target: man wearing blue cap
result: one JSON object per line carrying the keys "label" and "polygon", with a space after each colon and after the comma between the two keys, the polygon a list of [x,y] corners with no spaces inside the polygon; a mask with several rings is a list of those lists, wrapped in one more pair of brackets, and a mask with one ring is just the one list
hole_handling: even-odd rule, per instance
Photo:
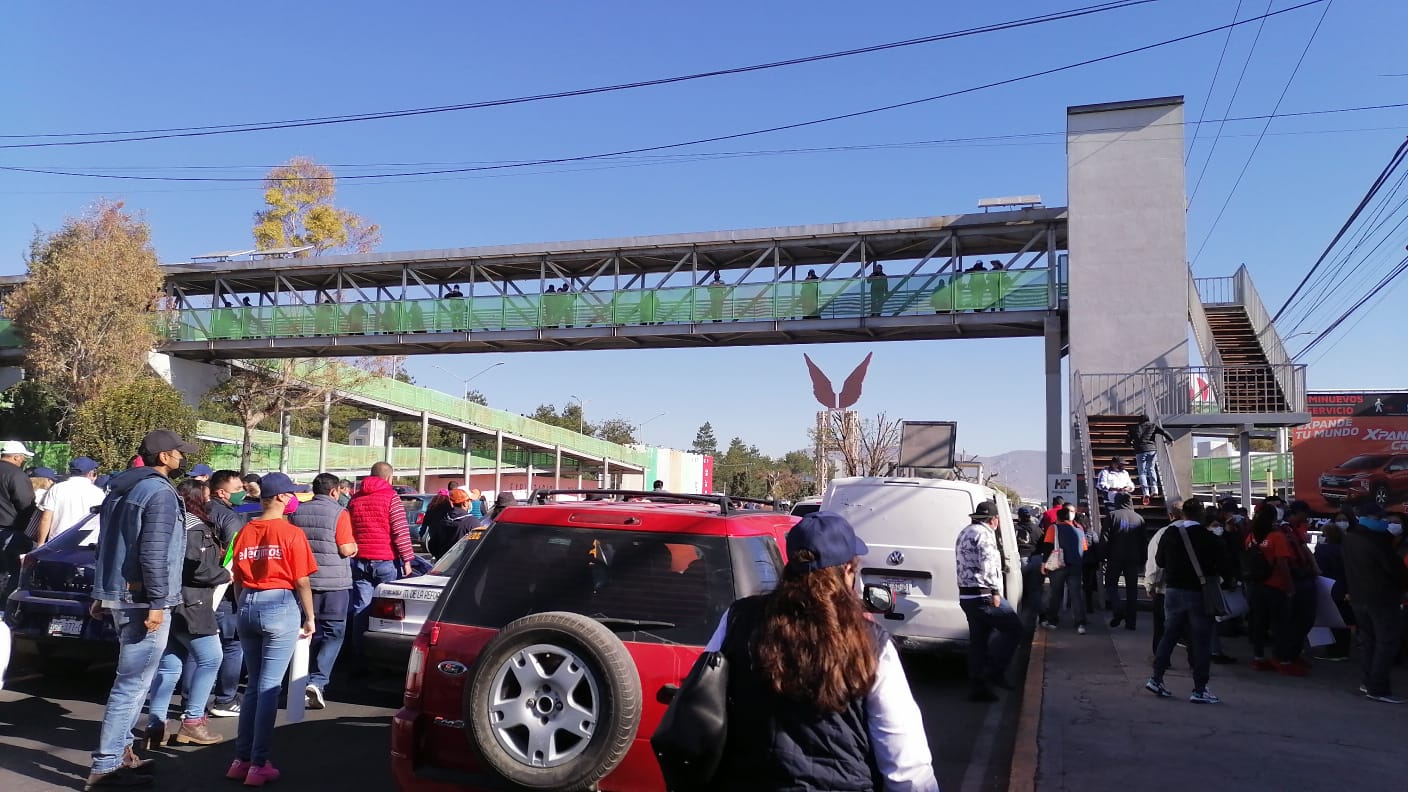
{"label": "man wearing blue cap", "polygon": [[1012,688],[1006,677],[1006,671],[1019,640],[1023,624],[1012,607],[1003,597],[1003,567],[996,534],[999,518],[995,503],[987,501],[978,505],[970,516],[972,523],[960,532],[955,545],[957,580],[961,607],[967,619],[970,631],[968,663],[971,687],[970,699],[976,701],[993,701],[997,698],[991,687]]}
{"label": "man wearing blue cap", "polygon": [[210,477],[214,471],[209,465],[202,463],[193,466],[188,475],[190,479],[201,481],[209,481]]}
{"label": "man wearing blue cap", "polygon": [[94,460],[85,456],[73,458],[69,466],[69,476],[51,487],[39,507],[42,511],[37,536],[37,544],[42,545],[51,537],[63,532],[83,519],[102,503],[105,494],[95,483],[99,464]]}

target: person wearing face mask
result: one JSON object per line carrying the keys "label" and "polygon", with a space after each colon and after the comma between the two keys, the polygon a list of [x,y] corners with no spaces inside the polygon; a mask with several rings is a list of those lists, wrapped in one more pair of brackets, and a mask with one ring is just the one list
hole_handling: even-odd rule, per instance
{"label": "person wearing face mask", "polygon": [[105,610],[111,613],[119,643],[115,680],[111,689],[85,789],[148,786],[152,783],[148,760],[140,760],[132,749],[132,731],[166,646],[172,608],[181,602],[181,583],[186,544],[184,507],[170,479],[179,475],[186,458],[198,450],[171,430],[154,430],[144,437],[138,451],[144,466],[132,468],[112,478],[109,494],[102,504],[93,583],[91,613],[96,620]]}
{"label": "person wearing face mask", "polygon": [[[1322,528],[1324,539],[1316,545],[1314,556],[1323,576],[1335,581],[1331,591],[1331,597],[1347,626],[1354,623],[1352,609],[1347,600],[1342,545],[1345,534],[1357,521],[1349,511],[1341,510]],[[1332,629],[1334,643],[1317,655],[1316,659],[1334,662],[1348,661],[1350,654],[1351,631],[1346,627]]]}
{"label": "person wearing face mask", "polygon": [[[235,613],[233,591],[228,588],[215,609],[223,656],[213,693],[209,714],[213,717],[237,717],[240,711],[239,684],[243,669],[243,653],[238,634],[238,620]],[[235,537],[252,515],[234,510],[243,504],[246,496],[243,482],[238,472],[224,469],[213,473],[209,479],[210,493],[207,509],[222,545],[227,551],[232,547]]]}
{"label": "person wearing face mask", "polygon": [[1390,686],[1390,669],[1400,648],[1402,624],[1401,603],[1405,585],[1405,567],[1393,549],[1393,538],[1384,511],[1374,503],[1361,510],[1359,525],[1347,531],[1342,542],[1346,582],[1350,601],[1357,622],[1363,667],[1361,691],[1371,700],[1383,703],[1401,704],[1404,700],[1393,695]]}

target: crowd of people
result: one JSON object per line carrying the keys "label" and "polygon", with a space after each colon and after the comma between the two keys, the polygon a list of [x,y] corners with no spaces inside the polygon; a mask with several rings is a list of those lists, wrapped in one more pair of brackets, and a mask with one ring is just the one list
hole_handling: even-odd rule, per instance
{"label": "crowd of people", "polygon": [[[208,717],[238,717],[237,738],[227,777],[257,787],[280,777],[269,756],[278,701],[298,641],[309,640],[309,669],[302,693],[306,708],[321,709],[345,642],[355,666],[376,585],[430,568],[414,551],[405,509],[392,483],[392,466],[377,462],[359,485],[325,472],[304,486],[277,472],[258,475],[187,464],[198,449],[172,431],[158,430],[145,435],[129,470],[100,477],[97,462],[85,456],[72,459],[67,478],[44,468],[24,469],[34,454],[19,441],[0,445],[0,541],[7,571],[18,569],[17,558],[95,513],[100,521],[90,616],[113,621],[119,640],[118,663],[85,789],[132,788],[151,784],[151,759],[141,758],[135,749],[167,743],[213,745],[224,739],[207,724]],[[492,511],[482,493],[454,483],[431,500],[423,520],[427,547],[437,557],[514,500],[504,492]],[[168,720],[168,711],[178,690],[183,700],[178,719]]]}

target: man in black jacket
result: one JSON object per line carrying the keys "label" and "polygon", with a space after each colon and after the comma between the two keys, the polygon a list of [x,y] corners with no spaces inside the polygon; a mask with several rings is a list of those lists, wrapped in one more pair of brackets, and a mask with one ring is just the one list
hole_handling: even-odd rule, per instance
{"label": "man in black jacket", "polygon": [[1148,505],[1150,496],[1157,490],[1162,491],[1157,465],[1157,438],[1162,437],[1169,442],[1173,442],[1173,438],[1162,428],[1153,423],[1146,415],[1140,415],[1138,423],[1130,428],[1128,438],[1135,454],[1137,476],[1144,505]]}
{"label": "man in black jacket", "polygon": [[1385,703],[1402,703],[1403,699],[1393,696],[1390,687],[1390,670],[1399,647],[1402,625],[1401,600],[1404,588],[1404,564],[1393,550],[1392,539],[1380,508],[1370,506],[1359,518],[1359,524],[1345,531],[1342,546],[1345,581],[1358,628],[1363,664],[1363,684],[1360,689],[1369,699]]}
{"label": "man in black jacket", "polygon": [[1164,686],[1163,677],[1170,665],[1172,652],[1178,641],[1187,639],[1192,647],[1194,688],[1189,700],[1194,703],[1216,704],[1221,701],[1207,689],[1210,672],[1211,645],[1214,623],[1204,604],[1201,579],[1221,579],[1225,558],[1219,541],[1200,524],[1205,511],[1201,502],[1190,498],[1183,505],[1184,520],[1171,524],[1164,533],[1155,552],[1156,564],[1164,569],[1165,630],[1153,663],[1153,674],[1144,687],[1159,697],[1169,697],[1173,694]]}
{"label": "man in black jacket", "polygon": [[[243,652],[237,631],[237,622],[232,595],[228,593],[215,605],[223,656],[209,713],[215,717],[237,717],[240,709],[239,683],[243,668]],[[242,502],[246,494],[240,474],[232,470],[220,470],[213,473],[208,481],[210,495],[207,508],[223,546],[230,547],[235,536],[248,520],[249,514],[235,513],[233,499],[237,498]]]}
{"label": "man in black jacket", "polygon": [[[1123,622],[1127,630],[1136,630],[1137,617],[1138,579],[1147,560],[1145,519],[1133,508],[1128,494],[1121,493],[1116,496],[1115,509],[1108,518],[1105,584],[1107,605],[1114,613],[1109,625],[1116,628]],[[1125,594],[1122,608],[1119,597],[1119,580],[1124,578]]]}
{"label": "man in black jacket", "polygon": [[17,587],[20,568],[20,556],[32,549],[34,542],[24,534],[35,509],[35,492],[28,476],[22,467],[33,454],[20,441],[6,441],[0,448],[0,611],[4,610],[8,597]]}

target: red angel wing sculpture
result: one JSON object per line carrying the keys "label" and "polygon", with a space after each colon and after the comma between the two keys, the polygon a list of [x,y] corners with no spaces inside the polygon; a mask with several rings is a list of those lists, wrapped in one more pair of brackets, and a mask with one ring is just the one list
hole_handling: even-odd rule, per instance
{"label": "red angel wing sculpture", "polygon": [[839,397],[837,406],[842,409],[848,409],[858,401],[862,393],[862,384],[874,353],[870,353],[844,381]]}
{"label": "red angel wing sculpture", "polygon": [[812,381],[814,397],[827,409],[834,409],[837,405],[837,398],[830,380],[815,364],[808,355],[804,354],[804,358]]}

